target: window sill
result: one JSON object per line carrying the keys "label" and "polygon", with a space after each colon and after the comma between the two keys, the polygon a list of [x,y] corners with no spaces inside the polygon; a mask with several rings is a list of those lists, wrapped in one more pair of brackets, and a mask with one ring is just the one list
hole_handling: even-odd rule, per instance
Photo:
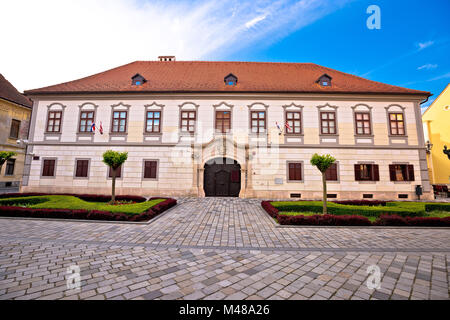
{"label": "window sill", "polygon": [[60,132],[44,132],[44,135],[57,136],[63,134]]}
{"label": "window sill", "polygon": [[321,133],[320,135],[319,133],[319,137],[339,137],[339,134],[325,134]]}
{"label": "window sill", "polygon": [[355,134],[354,137],[357,138],[374,138],[374,135],[372,134]]}
{"label": "window sill", "polygon": [[92,132],[78,132],[75,134],[79,135],[88,136],[93,135],[96,133]]}
{"label": "window sill", "polygon": [[290,137],[302,137],[305,135],[302,133],[284,133],[285,136]]}
{"label": "window sill", "polygon": [[304,183],[304,180],[286,180],[286,183]]}
{"label": "window sill", "polygon": [[128,132],[110,132],[109,135],[112,136],[127,136],[128,134]]}
{"label": "window sill", "polygon": [[409,136],[405,135],[395,135],[389,134],[388,137],[397,138],[406,138]]}
{"label": "window sill", "polygon": [[162,132],[144,132],[143,135],[146,136],[162,136]]}

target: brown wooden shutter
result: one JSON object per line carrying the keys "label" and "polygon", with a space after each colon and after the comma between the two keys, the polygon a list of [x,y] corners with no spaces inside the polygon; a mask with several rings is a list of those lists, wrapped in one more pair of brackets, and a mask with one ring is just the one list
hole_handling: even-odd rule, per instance
{"label": "brown wooden shutter", "polygon": [[380,180],[379,175],[379,166],[377,164],[373,164],[372,167],[372,180],[374,181],[378,181]]}
{"label": "brown wooden shutter", "polygon": [[325,173],[326,177],[326,180],[332,181],[336,181],[338,180],[337,175],[337,164],[334,163],[327,169]]}
{"label": "brown wooden shutter", "polygon": [[397,180],[396,177],[396,172],[395,165],[389,165],[390,180],[392,181],[396,181]]}
{"label": "brown wooden shutter", "polygon": [[149,178],[154,179],[156,178],[157,168],[157,161],[145,161],[144,168],[144,178]]}
{"label": "brown wooden shutter", "polygon": [[296,166],[296,180],[302,180],[301,169],[301,163],[297,163]]}
{"label": "brown wooden shutter", "polygon": [[361,179],[361,171],[360,166],[359,164],[355,164],[354,166],[355,176],[355,181],[360,181]]}
{"label": "brown wooden shutter", "polygon": [[[121,177],[121,173],[122,169],[121,166],[117,168],[116,171],[116,178],[120,178]],[[109,177],[112,178],[112,169],[113,168],[109,167]]]}
{"label": "brown wooden shutter", "polygon": [[414,167],[413,165],[409,165],[407,166],[408,172],[408,181],[415,181],[414,171]]}
{"label": "brown wooden shutter", "polygon": [[295,180],[295,167],[293,163],[289,163],[289,180]]}
{"label": "brown wooden shutter", "polygon": [[44,160],[43,167],[43,171],[42,175],[45,176],[54,176],[55,160],[51,160],[47,159],[48,160]]}

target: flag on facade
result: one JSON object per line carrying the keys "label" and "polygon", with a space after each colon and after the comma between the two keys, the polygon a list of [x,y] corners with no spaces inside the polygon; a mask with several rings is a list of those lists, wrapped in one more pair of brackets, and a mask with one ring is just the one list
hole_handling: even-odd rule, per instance
{"label": "flag on facade", "polygon": [[286,121],[285,123],[286,131],[291,131],[292,130],[287,120]]}
{"label": "flag on facade", "polygon": [[99,130],[100,134],[103,134],[103,130],[102,123],[101,121],[100,124]]}
{"label": "flag on facade", "polygon": [[95,134],[95,123],[92,123],[91,128],[91,132],[94,132]]}
{"label": "flag on facade", "polygon": [[282,130],[277,121],[276,124],[276,125],[279,131],[279,135],[281,135],[282,134]]}

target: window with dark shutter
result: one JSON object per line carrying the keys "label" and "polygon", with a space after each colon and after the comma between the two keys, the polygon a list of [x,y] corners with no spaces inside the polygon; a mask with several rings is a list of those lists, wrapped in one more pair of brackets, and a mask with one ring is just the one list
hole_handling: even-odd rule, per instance
{"label": "window with dark shutter", "polygon": [[144,161],[144,178],[147,179],[156,179],[157,177],[157,161],[151,160],[148,160]]}
{"label": "window with dark shutter", "polygon": [[412,165],[407,165],[408,171],[408,181],[415,181],[414,168],[414,166]]}
{"label": "window with dark shutter", "polygon": [[[121,166],[117,168],[116,171],[116,178],[121,178],[122,170],[122,166]],[[109,175],[108,173],[109,178],[112,178],[112,170],[110,166],[109,169]]]}
{"label": "window with dark shutter", "polygon": [[393,181],[413,181],[415,180],[414,173],[414,167],[413,165],[401,164],[393,164],[389,166],[390,180]]}
{"label": "window with dark shutter", "polygon": [[289,170],[288,174],[290,182],[291,181],[301,181],[302,179],[302,172],[301,168],[302,164],[301,163],[297,163],[291,162],[288,166]]}
{"label": "window with dark shutter", "polygon": [[55,164],[56,160],[52,159],[47,159],[43,160],[43,167],[42,176],[47,177],[53,177],[55,174]]}
{"label": "window with dark shutter", "polygon": [[379,166],[375,164],[355,164],[354,166],[355,176],[355,180],[358,181],[379,181]]}
{"label": "window with dark shutter", "polygon": [[5,176],[10,176],[14,175],[15,161],[15,159],[8,159],[6,163],[5,174]]}
{"label": "window with dark shutter", "polygon": [[10,133],[9,137],[15,139],[19,138],[20,123],[22,123],[18,120],[13,119],[11,123]]}
{"label": "window with dark shutter", "polygon": [[77,160],[76,163],[76,177],[88,177],[88,172],[89,160]]}
{"label": "window with dark shutter", "polygon": [[336,181],[338,180],[337,169],[337,165],[338,164],[334,163],[327,169],[325,173],[327,182],[328,181]]}

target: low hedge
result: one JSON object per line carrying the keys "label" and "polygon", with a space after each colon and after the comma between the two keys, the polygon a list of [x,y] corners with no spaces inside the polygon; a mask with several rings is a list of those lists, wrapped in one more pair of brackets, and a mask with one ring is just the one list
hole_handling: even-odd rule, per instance
{"label": "low hedge", "polygon": [[333,203],[345,205],[367,206],[386,206],[387,201],[377,200],[339,200],[335,201],[332,201]]}
{"label": "low hedge", "polygon": [[[401,216],[422,216],[426,214],[424,208],[418,208],[387,206],[373,206],[351,205],[346,205],[330,202],[328,202],[327,205],[329,213],[336,215],[360,215],[368,217],[377,217],[383,214],[395,214]],[[316,201],[303,201],[299,202],[295,201],[288,201],[286,202],[272,202],[272,205],[280,211],[291,212],[313,212],[322,213],[323,209],[322,202]]]}
{"label": "low hedge", "polygon": [[[1,194],[0,199],[5,198],[25,197],[34,196],[58,195],[69,196],[74,196],[79,198],[85,201],[92,202],[108,202],[112,199],[110,195],[86,194],[59,193],[52,194],[46,193],[8,193],[6,194]],[[118,195],[115,197],[117,201],[129,201],[138,202],[138,203],[147,201],[148,200],[144,197],[132,195]]]}
{"label": "low hedge", "polygon": [[427,212],[434,211],[445,211],[449,212],[450,210],[450,203],[427,203],[429,204],[425,204],[425,209]]}
{"label": "low hedge", "polygon": [[445,227],[450,227],[450,217],[439,218],[437,217],[404,217],[397,215],[393,215],[383,214],[378,217],[376,221],[372,223],[367,217],[358,215],[331,215],[333,214],[321,215],[305,216],[303,215],[291,216],[280,214],[279,210],[272,205],[272,201],[262,201],[261,204],[264,210],[272,217],[276,219],[282,225],[310,225],[333,226],[414,226]]}
{"label": "low hedge", "polygon": [[48,198],[36,197],[28,197],[26,198],[22,198],[4,199],[0,199],[0,206],[14,206],[27,204],[28,205],[33,205],[45,202],[49,200]]}
{"label": "low hedge", "polygon": [[0,216],[7,217],[24,217],[47,218],[77,219],[96,220],[119,221],[147,221],[170,208],[176,205],[177,201],[171,198],[166,198],[166,200],[157,204],[143,213],[133,215],[129,215],[122,213],[114,213],[106,211],[92,210],[93,211],[83,210],[59,209],[42,209],[7,206],[0,206]]}

